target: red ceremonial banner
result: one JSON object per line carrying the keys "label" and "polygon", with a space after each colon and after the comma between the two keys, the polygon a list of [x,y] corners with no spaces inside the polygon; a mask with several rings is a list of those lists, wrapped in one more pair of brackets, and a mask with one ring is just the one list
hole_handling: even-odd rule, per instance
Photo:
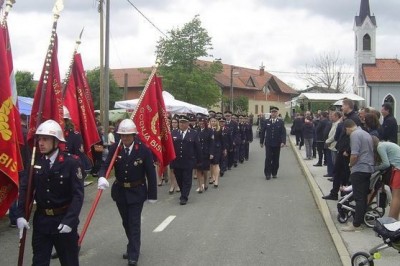
{"label": "red ceremonial banner", "polygon": [[159,78],[154,75],[147,89],[144,93],[142,100],[137,107],[137,109],[133,120],[138,130],[138,134],[140,138],[152,151],[158,159],[160,174],[164,171],[164,167],[168,165],[175,157],[175,152],[171,135],[170,127],[169,127],[166,109],[162,95],[162,85],[161,78]]}
{"label": "red ceremonial banner", "polygon": [[[60,76],[57,56],[58,44],[57,34],[54,35],[54,46],[48,53],[45,60],[42,73],[35,92],[31,113],[31,117],[28,134],[28,140],[31,144],[37,128],[37,122],[40,115],[40,122],[52,119],[59,123],[62,129],[64,128],[63,111],[62,89],[60,81]],[[45,87],[43,87],[46,68],[46,64],[50,63],[48,70],[48,79]],[[41,115],[39,112],[40,108],[40,104],[44,104]],[[44,91],[44,101],[40,103],[40,100]],[[47,62],[50,58],[51,62]]]}
{"label": "red ceremonial banner", "polygon": [[14,106],[12,99],[11,87],[10,83],[8,62],[7,58],[6,43],[4,32],[5,28],[1,25],[0,44],[0,217],[4,216],[10,206],[16,198],[18,194],[18,172],[21,168],[23,164],[17,164],[20,160],[19,147],[15,117]]}
{"label": "red ceremonial banner", "polygon": [[67,86],[65,89],[64,104],[69,111],[76,131],[80,132],[82,136],[84,145],[84,152],[92,159],[91,146],[100,141],[100,138],[97,132],[94,114],[92,96],[91,92],[85,73],[82,62],[81,55],[77,53],[74,57],[71,74],[68,81]]}

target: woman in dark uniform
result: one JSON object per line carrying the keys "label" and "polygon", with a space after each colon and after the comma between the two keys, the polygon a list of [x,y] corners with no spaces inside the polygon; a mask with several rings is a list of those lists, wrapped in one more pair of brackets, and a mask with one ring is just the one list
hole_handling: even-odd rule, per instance
{"label": "woman in dark uniform", "polygon": [[197,175],[198,187],[196,191],[199,193],[201,193],[208,188],[206,182],[207,177],[207,173],[210,169],[210,151],[212,142],[211,139],[212,132],[207,126],[207,118],[203,117],[199,119],[198,137],[199,136],[201,151],[201,156],[200,161],[196,167]]}
{"label": "woman in dark uniform", "polygon": [[215,117],[211,117],[209,123],[211,131],[211,145],[210,154],[211,174],[211,178],[210,183],[214,183],[214,187],[217,188],[219,183],[220,169],[219,165],[223,154],[227,155],[227,150],[224,141],[221,128],[220,129],[219,123]]}

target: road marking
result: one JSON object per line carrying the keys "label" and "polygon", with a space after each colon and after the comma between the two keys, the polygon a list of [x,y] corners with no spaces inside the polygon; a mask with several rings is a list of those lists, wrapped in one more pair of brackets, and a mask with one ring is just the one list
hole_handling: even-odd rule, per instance
{"label": "road marking", "polygon": [[160,224],[160,225],[153,230],[153,232],[161,232],[177,217],[173,215],[172,215],[168,217]]}

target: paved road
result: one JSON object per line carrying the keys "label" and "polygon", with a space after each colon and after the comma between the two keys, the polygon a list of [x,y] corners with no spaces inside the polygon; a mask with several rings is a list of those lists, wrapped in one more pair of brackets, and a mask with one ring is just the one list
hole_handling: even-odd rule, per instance
{"label": "paved road", "polygon": [[[230,171],[222,178],[218,189],[210,188],[205,194],[197,194],[193,189],[187,206],[178,205],[178,195],[168,195],[168,186],[164,185],[159,191],[159,201],[155,204],[146,204],[143,212],[142,223],[142,249],[139,264],[144,265],[322,265],[341,265],[339,257],[324,223],[312,197],[310,190],[290,148],[283,148],[281,155],[281,167],[277,180],[266,181],[263,175],[264,150],[260,148],[257,139],[251,146],[250,160]],[[127,265],[121,254],[125,249],[126,241],[117,209],[110,197],[108,189],[103,195],[93,221],[84,241],[80,257],[81,265]],[[17,230],[7,228],[7,221],[3,219],[0,223],[0,265],[15,265],[17,258]],[[94,187],[86,187],[86,199],[82,217],[86,217],[86,213],[96,192]],[[162,232],[152,232],[170,215],[177,216]],[[25,261],[28,266],[31,257],[30,244],[27,244]],[[60,265],[55,260],[52,265]]]}

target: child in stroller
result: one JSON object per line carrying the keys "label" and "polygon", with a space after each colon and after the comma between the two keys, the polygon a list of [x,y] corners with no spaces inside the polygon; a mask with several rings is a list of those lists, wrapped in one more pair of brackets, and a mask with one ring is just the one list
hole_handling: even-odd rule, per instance
{"label": "child in stroller", "polygon": [[[370,182],[370,193],[368,196],[368,207],[367,211],[364,216],[364,223],[369,227],[374,227],[376,219],[382,217],[385,213],[385,209],[390,201],[391,195],[390,188],[383,183],[382,179],[384,172],[380,171],[376,171],[371,175]],[[350,217],[355,214],[355,204],[352,189],[352,185],[347,187],[341,187],[341,191],[344,196],[338,201],[337,206],[338,211],[337,220],[341,223],[346,223]]]}
{"label": "child in stroller", "polygon": [[389,217],[384,217],[382,218],[378,218],[376,223],[373,229],[376,233],[378,237],[382,238],[383,241],[384,242],[372,248],[369,253],[363,252],[358,252],[353,255],[351,259],[352,266],[362,266],[360,265],[369,266],[374,266],[374,259],[379,259],[381,256],[380,251],[390,247],[392,247],[400,252],[400,222],[393,218]]}

